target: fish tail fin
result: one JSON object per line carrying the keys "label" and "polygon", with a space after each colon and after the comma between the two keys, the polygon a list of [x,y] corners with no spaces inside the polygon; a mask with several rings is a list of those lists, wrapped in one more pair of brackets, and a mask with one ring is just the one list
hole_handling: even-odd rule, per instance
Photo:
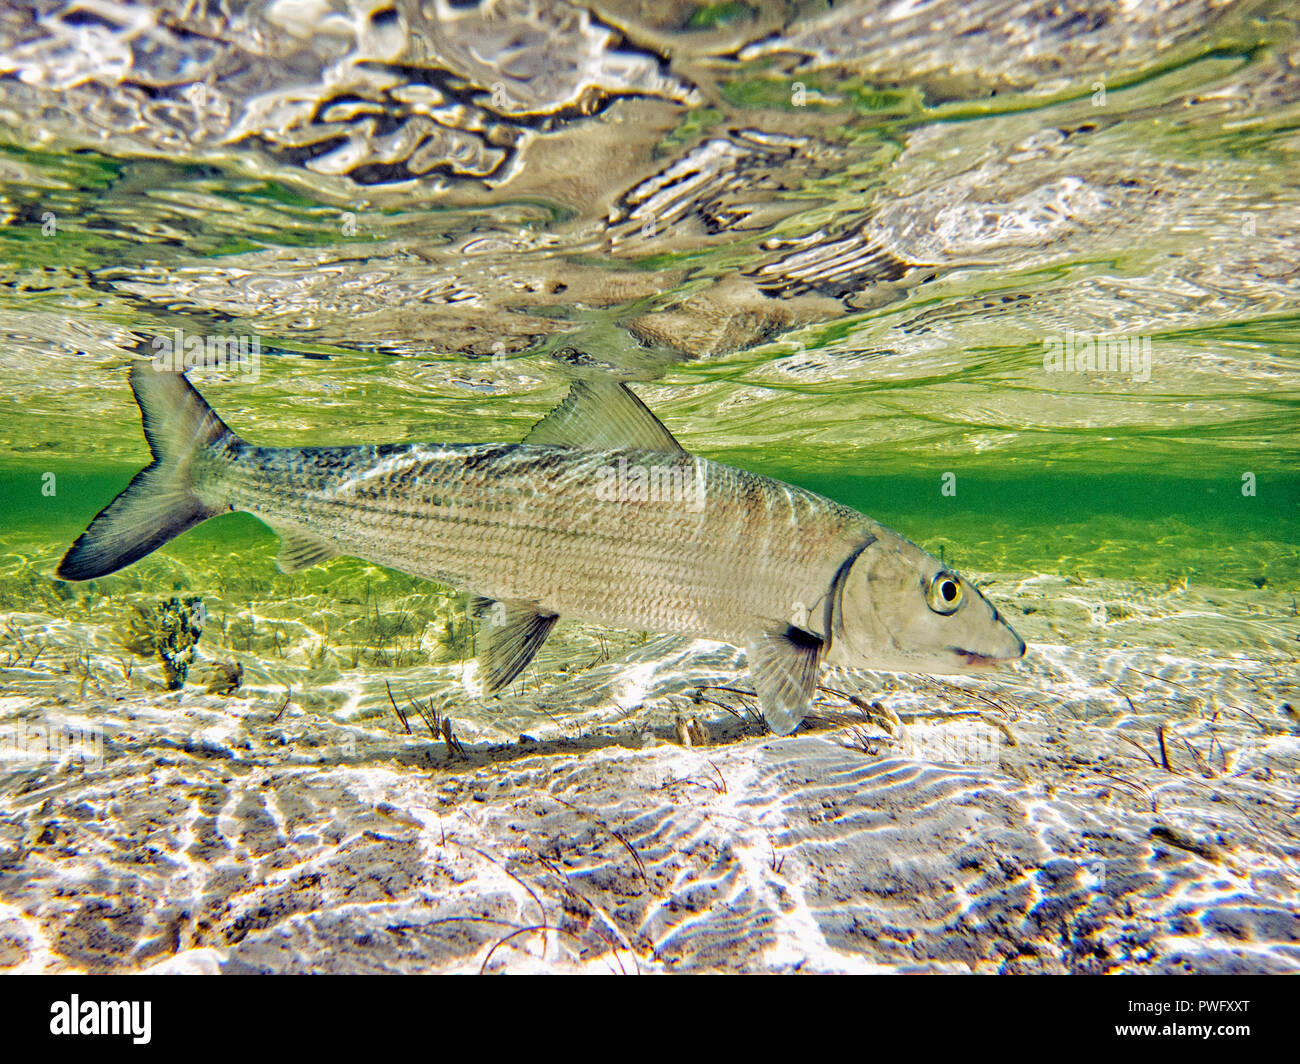
{"label": "fish tail fin", "polygon": [[55,576],[65,580],[86,580],[110,574],[139,560],[188,529],[228,508],[205,503],[195,492],[193,461],[203,449],[222,442],[239,441],[182,374],[162,371],[142,360],[132,366],[129,381],[142,416],[143,430],[153,455],[153,462],[135,476],[126,489],[95,517],[58,565]]}

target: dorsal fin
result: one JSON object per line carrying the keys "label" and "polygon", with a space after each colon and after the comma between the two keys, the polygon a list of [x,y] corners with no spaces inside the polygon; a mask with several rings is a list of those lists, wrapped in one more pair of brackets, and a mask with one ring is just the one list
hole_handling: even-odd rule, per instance
{"label": "dorsal fin", "polygon": [[683,448],[653,413],[622,383],[608,380],[596,381],[579,380],[574,382],[566,398],[524,437],[523,443],[572,447],[593,450],[615,450],[631,448],[670,453],[685,453]]}

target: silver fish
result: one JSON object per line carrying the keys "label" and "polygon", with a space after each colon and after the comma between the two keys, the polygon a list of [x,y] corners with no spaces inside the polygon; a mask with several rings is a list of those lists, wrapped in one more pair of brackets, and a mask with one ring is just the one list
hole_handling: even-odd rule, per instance
{"label": "silver fish", "polygon": [[470,592],[473,611],[484,621],[479,670],[485,695],[501,690],[529,663],[560,616],[609,626],[691,634],[743,646],[760,703],[773,733],[790,734],[808,711],[823,664],[910,672],[959,673],[1023,657],[1025,644],[972,584],[902,537],[852,509],[792,485],[690,455],[625,384],[579,380],[562,403],[519,444],[415,444],[271,449],[246,443],[228,428],[184,377],[140,360],[129,373],[154,460],[96,517],[57,567],[61,579],[88,580],[122,569],[207,518],[238,509],[257,516],[281,536],[280,568],[292,572],[339,555],[352,555]]}

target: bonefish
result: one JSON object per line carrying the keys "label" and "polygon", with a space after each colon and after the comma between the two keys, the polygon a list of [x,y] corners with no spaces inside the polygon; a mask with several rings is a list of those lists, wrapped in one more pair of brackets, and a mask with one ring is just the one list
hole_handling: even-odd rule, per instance
{"label": "bonefish", "polygon": [[1023,657],[1025,645],[974,585],[901,536],[846,506],[786,483],[690,455],[626,385],[610,381],[577,381],[562,402],[519,443],[275,448],[248,444],[228,428],[184,376],[141,360],[129,373],[153,461],[93,520],[56,569],[63,580],[86,580],[118,571],[210,517],[235,510],[254,514],[280,535],[279,566],[292,572],[343,554],[355,556],[470,593],[472,611],[481,618],[479,668],[484,694],[500,691],[526,667],[561,616],[614,627],[692,634],[743,647],[759,701],[772,732],[790,734],[808,712],[823,665],[943,674],[970,671]]}

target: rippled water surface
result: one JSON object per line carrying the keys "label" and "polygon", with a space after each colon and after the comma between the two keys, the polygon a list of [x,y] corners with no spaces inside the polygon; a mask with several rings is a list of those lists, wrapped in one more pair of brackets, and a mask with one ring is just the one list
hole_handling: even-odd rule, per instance
{"label": "rippled water surface", "polygon": [[[749,4],[262,0],[246,5],[46,1],[0,10],[0,726],[80,729],[105,743],[97,769],[8,752],[0,826],[0,968],[134,970],[180,955],[227,970],[480,968],[492,943],[568,898],[592,923],[497,950],[488,966],[946,970],[1298,970],[1297,866],[1300,426],[1300,26],[1285,2]],[[989,681],[830,672],[807,736],[774,745],[746,710],[741,654],[723,645],[565,623],[507,696],[484,704],[459,683],[472,643],[455,593],[352,558],[290,576],[274,569],[274,535],[244,515],[214,520],[122,573],[83,585],[51,578],[68,544],[149,457],[125,377],[131,359],[187,337],[255,345],[247,362],[194,368],[190,376],[235,431],[261,444],[518,441],[580,375],[626,379],[691,452],[802,485],[858,508],[974,574],[1032,647],[1025,662]],[[166,693],[158,660],[130,649],[130,620],[172,596],[202,598],[207,620],[187,686]],[[965,726],[997,718],[999,753],[972,764],[960,745],[899,746],[907,728]],[[466,879],[492,895],[495,925],[451,939],[441,933]],[[451,716],[465,751],[432,735],[419,706]],[[679,717],[704,722],[714,754],[680,743]],[[508,821],[536,797],[535,838],[516,840]],[[387,887],[355,910],[357,867]],[[518,878],[497,884],[481,855],[494,850]],[[871,700],[888,705],[901,731],[864,715]],[[241,683],[222,694],[214,670],[238,664]],[[143,837],[156,857],[148,870],[128,856]],[[375,949],[349,945],[364,924]]]}

